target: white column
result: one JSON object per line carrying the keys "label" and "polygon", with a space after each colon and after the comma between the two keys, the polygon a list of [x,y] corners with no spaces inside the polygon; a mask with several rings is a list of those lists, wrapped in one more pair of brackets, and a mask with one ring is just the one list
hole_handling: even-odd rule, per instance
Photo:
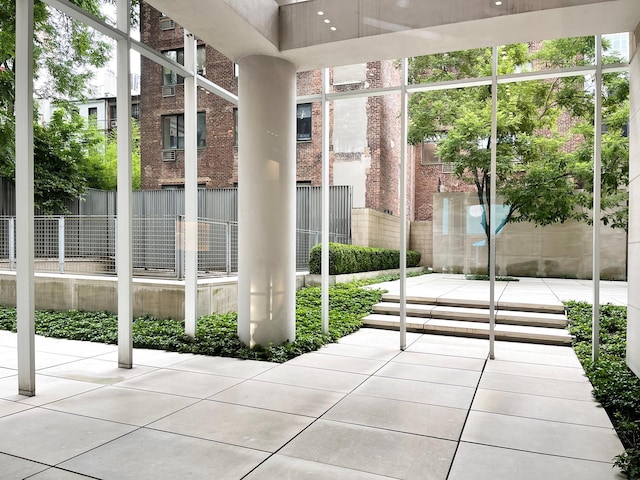
{"label": "white column", "polygon": [[35,396],[35,361],[34,338],[35,334],[34,317],[35,306],[34,279],[34,166],[33,131],[33,0],[17,0],[16,7],[15,121],[16,197],[16,233],[17,243],[16,248],[17,266],[16,270],[17,310],[18,387],[19,395]]}
{"label": "white column", "polygon": [[592,285],[593,289],[592,314],[592,358],[595,363],[599,356],[600,332],[599,315],[600,259],[600,227],[601,205],[601,157],[602,135],[602,40],[601,35],[596,35],[596,62],[594,108],[594,157],[593,196],[594,200],[593,207],[593,229],[592,252]]}
{"label": "white column", "polygon": [[238,126],[239,124],[238,199],[239,240],[238,333],[241,340],[249,346],[275,344],[295,339],[295,211],[296,207],[295,194],[296,169],[295,140],[296,71],[294,65],[284,60],[266,56],[255,55],[240,59]]}
{"label": "white column", "polygon": [[407,95],[408,73],[408,59],[403,57],[402,62],[401,108],[401,144],[400,187],[399,199],[400,213],[400,350],[406,350],[406,269],[407,247],[407,202],[406,198],[407,180],[407,170],[406,166],[408,131],[408,99]]}
{"label": "white column", "polygon": [[185,312],[185,333],[191,337],[195,336],[197,324],[197,273],[198,251],[198,216],[197,141],[197,78],[196,41],[193,35],[185,30],[184,39],[184,56],[185,68],[194,75],[184,79],[184,141],[185,185],[185,226],[184,230],[185,238],[185,296],[184,300]]}
{"label": "white column", "polygon": [[631,36],[630,61],[630,89],[629,168],[629,218],[628,241],[628,283],[627,336],[627,352],[626,356],[627,364],[636,375],[640,377],[640,296],[636,293],[640,291],[640,22]]}
{"label": "white column", "polygon": [[118,367],[123,368],[132,368],[132,321],[133,317],[132,294],[132,183],[131,160],[131,119],[130,78],[130,40],[129,33],[130,11],[130,0],[117,0],[117,28],[127,34],[126,38],[117,40],[117,168],[117,251],[118,265],[117,269],[118,281]]}
{"label": "white column", "polygon": [[497,118],[498,86],[497,81],[498,59],[498,49],[495,45],[492,50],[492,82],[491,86],[492,98],[491,121],[491,148],[490,171],[490,200],[491,206],[488,213],[490,236],[490,250],[489,254],[490,268],[490,293],[489,304],[490,316],[489,355],[490,359],[495,359],[495,275],[496,253],[496,240],[494,218],[496,209],[495,202],[496,204],[497,146]]}
{"label": "white column", "polygon": [[322,184],[321,188],[322,198],[322,231],[321,274],[321,306],[322,332],[327,335],[329,331],[329,270],[330,266],[329,261],[329,214],[330,204],[329,191],[330,187],[329,180],[329,162],[330,158],[329,145],[330,119],[327,95],[329,91],[329,69],[325,67],[322,71]]}

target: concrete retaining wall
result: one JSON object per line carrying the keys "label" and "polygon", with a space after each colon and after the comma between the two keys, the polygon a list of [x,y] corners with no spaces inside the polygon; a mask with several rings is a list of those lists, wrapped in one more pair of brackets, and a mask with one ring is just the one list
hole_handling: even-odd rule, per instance
{"label": "concrete retaining wall", "polygon": [[[117,313],[117,279],[113,277],[48,274],[37,273],[35,276],[36,310],[58,310],[107,311]],[[148,279],[135,278],[133,282],[133,303],[134,316],[149,314],[162,318],[184,319],[184,282],[172,280]],[[198,295],[197,316],[213,313],[224,313],[237,310],[237,277],[206,279],[198,281]],[[1,272],[0,277],[0,305],[16,306],[16,293],[15,272]],[[304,287],[304,274],[297,274],[296,285],[298,289]]]}

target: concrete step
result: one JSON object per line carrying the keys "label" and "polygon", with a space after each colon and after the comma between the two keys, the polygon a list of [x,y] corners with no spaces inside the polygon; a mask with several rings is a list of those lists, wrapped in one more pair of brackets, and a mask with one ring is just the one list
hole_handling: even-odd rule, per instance
{"label": "concrete step", "polygon": [[[407,316],[407,330],[422,333],[489,338],[489,324],[481,322],[435,318],[413,317]],[[502,324],[496,324],[495,329],[496,340],[501,340],[558,345],[571,345],[573,338],[567,331],[563,329],[534,326]],[[399,316],[373,313],[363,319],[364,326],[391,329],[399,329]]]}
{"label": "concrete step", "polygon": [[[442,306],[456,306],[472,308],[480,308],[484,309],[488,308],[489,304],[488,300],[475,298],[452,298],[407,296],[407,304],[435,305]],[[564,314],[564,306],[561,304],[549,305],[551,304],[538,304],[525,302],[501,301],[498,299],[496,303],[496,307],[501,310],[522,311],[551,313]],[[383,294],[382,301],[385,302],[399,303],[399,294]]]}
{"label": "concrete step", "polygon": [[[489,308],[473,308],[462,306],[449,306],[413,303],[407,305],[406,312],[407,316],[415,317],[454,320],[460,320],[470,322],[481,322],[488,323],[490,318]],[[562,313],[535,312],[503,310],[498,309],[496,313],[496,323],[502,324],[534,326],[563,329],[567,324],[566,316]],[[399,315],[400,303],[382,301],[373,307],[373,314]]]}

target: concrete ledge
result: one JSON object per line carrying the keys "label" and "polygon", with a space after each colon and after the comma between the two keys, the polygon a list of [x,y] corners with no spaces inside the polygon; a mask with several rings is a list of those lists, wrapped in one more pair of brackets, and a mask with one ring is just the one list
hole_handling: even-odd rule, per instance
{"label": "concrete ledge", "polygon": [[[336,275],[329,275],[329,284],[333,285],[337,283],[347,283],[356,280],[375,278],[381,275],[389,274],[391,275],[400,273],[400,269],[392,269],[387,270],[364,272]],[[320,286],[322,281],[322,275],[308,274],[305,277],[305,286]],[[424,267],[410,267],[406,269],[407,273],[420,272],[424,271]]]}
{"label": "concrete ledge", "polygon": [[[58,310],[107,311],[117,314],[117,278],[112,276],[103,276],[35,273],[35,308],[39,310]],[[184,319],[184,281],[160,279],[133,278],[133,313],[135,317],[148,314],[163,318]],[[222,313],[237,311],[237,277],[204,278],[198,281],[197,306],[197,316],[213,313]],[[16,272],[0,272],[0,305],[16,306]],[[304,272],[296,275],[296,287],[300,290],[304,285]]]}

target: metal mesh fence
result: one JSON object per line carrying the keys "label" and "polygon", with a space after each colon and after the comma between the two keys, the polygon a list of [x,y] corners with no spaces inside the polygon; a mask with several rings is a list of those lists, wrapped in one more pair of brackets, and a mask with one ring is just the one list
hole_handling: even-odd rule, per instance
{"label": "metal mesh fence", "polygon": [[216,274],[229,274],[233,271],[231,268],[231,223],[227,222],[217,222],[206,220],[199,220],[198,225],[198,271],[203,273]]}
{"label": "metal mesh fence", "polygon": [[64,238],[63,265],[64,272],[91,273],[100,273],[115,274],[115,234],[116,230],[115,217],[106,215],[86,216],[62,216],[63,222],[61,231]]}
{"label": "metal mesh fence", "polygon": [[0,219],[0,270],[10,270],[14,269],[13,260],[15,257],[15,243],[12,238],[13,224],[13,218],[11,217],[2,216]]}
{"label": "metal mesh fence", "polygon": [[[69,215],[56,217],[37,216],[34,221],[34,235],[35,267],[37,271],[95,274],[116,274],[118,265],[116,248],[117,228],[116,216],[110,215]],[[165,276],[175,278],[184,278],[184,235],[186,226],[182,215],[174,216],[142,217],[136,215],[133,219],[132,232],[133,248],[132,252],[134,275]],[[231,221],[214,221],[200,218],[197,223],[198,235],[198,270],[200,275],[227,275],[236,273],[238,268],[238,223]],[[0,217],[0,269],[11,270],[15,268],[15,223],[13,217]],[[322,240],[320,231],[297,229],[296,234],[296,270],[307,270],[310,249]],[[331,242],[349,243],[349,235],[330,233]]]}
{"label": "metal mesh fence", "polygon": [[169,217],[134,217],[132,234],[133,240],[133,267],[135,273],[157,274],[178,276],[179,272],[178,263],[176,259],[179,236],[179,217],[171,216]]}

